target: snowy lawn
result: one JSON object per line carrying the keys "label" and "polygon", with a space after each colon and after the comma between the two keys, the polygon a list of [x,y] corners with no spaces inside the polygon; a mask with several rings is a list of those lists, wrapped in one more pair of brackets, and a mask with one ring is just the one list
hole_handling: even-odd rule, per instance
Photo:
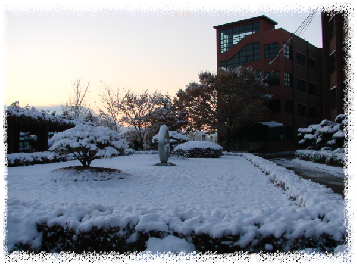
{"label": "snowy lawn", "polygon": [[[296,174],[282,170],[271,162],[249,154],[245,157],[237,156],[226,156],[216,159],[191,158],[187,159],[173,157],[169,160],[177,166],[165,167],[153,166],[160,161],[158,155],[135,154],[93,161],[91,166],[118,169],[123,172],[100,177],[94,173],[76,174],[71,171],[58,169],[65,167],[80,165],[79,161],[46,164],[23,167],[9,167],[7,176],[8,198],[7,241],[8,250],[12,250],[17,243],[30,244],[34,248],[41,248],[41,236],[36,229],[36,223],[47,223],[48,226],[61,225],[79,231],[88,231],[94,226],[103,227],[116,226],[125,227],[129,223],[134,226],[136,232],[160,231],[169,234],[166,241],[174,239],[170,234],[177,233],[187,236],[194,234],[207,234],[214,238],[230,235],[239,235],[239,240],[224,242],[233,247],[244,248],[254,244],[258,236],[262,237],[273,236],[277,238],[284,236],[286,240],[302,237],[318,237],[323,234],[327,234],[337,241],[341,240],[346,233],[343,214],[344,204],[342,197],[315,183],[297,178]],[[159,250],[154,237],[147,241],[148,250]],[[195,249],[189,238],[182,250]],[[267,243],[262,250],[273,250],[273,245]],[[134,241],[136,236],[131,236],[127,241]],[[280,182],[276,177],[282,174]],[[284,249],[289,250],[289,242]],[[179,251],[176,246],[174,251]]]}

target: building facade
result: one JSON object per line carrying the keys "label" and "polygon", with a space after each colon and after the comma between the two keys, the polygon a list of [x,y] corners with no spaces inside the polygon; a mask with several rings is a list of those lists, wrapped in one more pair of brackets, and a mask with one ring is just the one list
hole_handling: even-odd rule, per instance
{"label": "building facade", "polygon": [[322,28],[323,52],[323,83],[324,105],[324,117],[329,120],[334,121],[337,115],[344,113],[344,99],[347,94],[347,90],[346,86],[347,76],[346,65],[347,49],[346,45],[347,37],[346,16],[342,13],[324,12],[321,14]]}
{"label": "building facade", "polygon": [[[265,16],[261,16],[222,25],[214,26],[217,38],[217,68],[236,68],[240,66],[252,67],[267,85],[267,93],[273,96],[269,104],[271,112],[269,121],[278,123],[276,124],[264,124],[260,127],[237,131],[235,138],[236,142],[232,150],[261,150],[270,152],[296,149],[298,144],[297,135],[298,128],[304,128],[311,124],[318,124],[324,118],[322,80],[322,48],[318,48],[297,36],[281,28],[276,29],[276,22]],[[280,126],[276,130],[273,126]],[[269,132],[276,134],[264,133]]]}

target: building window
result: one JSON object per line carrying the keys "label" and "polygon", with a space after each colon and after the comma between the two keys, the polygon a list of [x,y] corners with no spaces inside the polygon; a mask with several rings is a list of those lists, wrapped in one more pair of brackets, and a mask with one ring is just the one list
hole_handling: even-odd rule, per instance
{"label": "building window", "polygon": [[285,130],[285,138],[288,139],[292,139],[294,138],[293,127],[287,127],[286,125]]}
{"label": "building window", "polygon": [[278,43],[266,44],[264,46],[264,58],[275,58],[279,53],[279,43],[277,42]]}
{"label": "building window", "polygon": [[309,117],[312,118],[317,119],[317,108],[315,107],[309,107]]}
{"label": "building window", "polygon": [[297,53],[297,59],[296,57],[297,61],[297,65],[298,64],[302,66],[305,66],[305,55],[301,54],[302,53]]}
{"label": "building window", "polygon": [[290,73],[284,72],[284,85],[290,87],[292,87],[292,74]]}
{"label": "building window", "polygon": [[329,56],[330,66],[330,72],[333,73],[336,71],[336,55],[335,51]]}
{"label": "building window", "polygon": [[305,81],[300,79],[298,79],[297,82],[298,87],[298,91],[305,92],[306,90],[305,85]]}
{"label": "building window", "polygon": [[280,100],[270,100],[269,102],[269,106],[268,104],[270,110],[271,110],[272,113],[279,113],[280,111]]}
{"label": "building window", "polygon": [[270,86],[279,86],[280,84],[280,71],[277,71],[273,72],[265,73],[265,83],[267,83],[269,87]]}
{"label": "building window", "polygon": [[288,113],[293,114],[293,101],[289,100],[285,100],[285,113]]}
{"label": "building window", "polygon": [[283,57],[284,57],[290,60],[292,59],[292,47],[284,43],[283,46]]}
{"label": "building window", "polygon": [[317,95],[317,86],[315,84],[309,83],[309,94],[313,95]]}
{"label": "building window", "polygon": [[223,61],[220,63],[220,67],[234,69],[240,66],[242,66],[246,63],[250,61],[260,60],[260,44],[259,42],[257,43],[253,43],[249,44],[236,54],[229,60],[227,61]]}
{"label": "building window", "polygon": [[298,104],[298,116],[306,117],[307,115],[306,106],[301,104]]}
{"label": "building window", "polygon": [[311,70],[315,71],[316,70],[315,61],[313,59],[309,58],[308,61],[308,69]]}
{"label": "building window", "polygon": [[224,53],[228,51],[242,39],[246,36],[260,32],[260,23],[258,22],[259,23],[247,24],[249,25],[238,26],[233,28],[221,30],[220,33],[220,42],[221,48],[219,52]]}

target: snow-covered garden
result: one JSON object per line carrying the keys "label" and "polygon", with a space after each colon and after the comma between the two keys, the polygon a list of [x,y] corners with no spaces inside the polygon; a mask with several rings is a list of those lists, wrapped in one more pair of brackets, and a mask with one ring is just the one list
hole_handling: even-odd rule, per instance
{"label": "snow-covered garden", "polygon": [[92,162],[91,167],[101,167],[101,173],[66,168],[72,166],[81,166],[78,160],[18,167],[9,167],[6,178],[8,190],[7,211],[7,246],[9,253],[20,249],[35,251],[58,252],[62,250],[79,253],[85,251],[127,252],[132,251],[201,253],[206,252],[230,253],[240,251],[253,253],[261,252],[340,252],[346,249],[347,230],[345,224],[345,202],[342,197],[321,185],[301,178],[292,172],[269,161],[250,154],[225,155],[219,158],[195,158],[171,157],[170,161],[177,165],[169,167],[158,167],[153,165],[159,161],[158,154],[133,154],[107,159],[97,159]]}

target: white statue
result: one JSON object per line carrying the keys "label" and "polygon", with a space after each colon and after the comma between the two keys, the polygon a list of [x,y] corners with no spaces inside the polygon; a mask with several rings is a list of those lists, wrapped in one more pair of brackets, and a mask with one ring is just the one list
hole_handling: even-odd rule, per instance
{"label": "white statue", "polygon": [[158,152],[160,159],[161,163],[156,164],[156,165],[161,166],[172,166],[175,164],[169,163],[168,164],[168,159],[170,155],[170,140],[168,127],[166,125],[162,125],[164,126],[161,126],[158,134]]}

